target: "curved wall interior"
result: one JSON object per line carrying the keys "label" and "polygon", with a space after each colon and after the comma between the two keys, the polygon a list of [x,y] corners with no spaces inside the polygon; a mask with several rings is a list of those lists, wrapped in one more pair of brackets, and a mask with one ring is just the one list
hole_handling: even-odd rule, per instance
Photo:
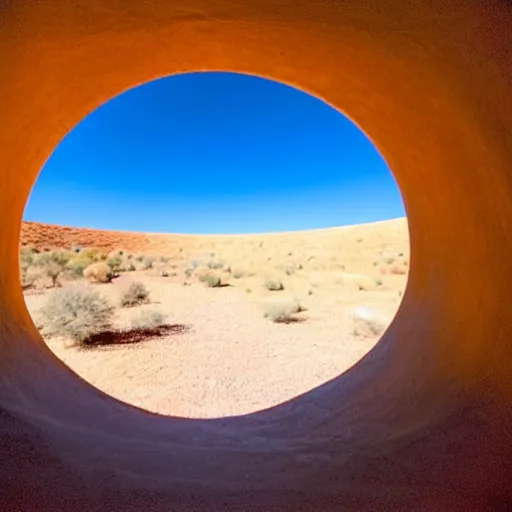
{"label": "curved wall interior", "polygon": [[[381,0],[347,1],[199,0],[47,1],[7,0],[0,8],[0,166],[2,177],[0,184],[0,509],[27,511],[206,511],[229,510],[258,511],[497,511],[511,508],[512,296],[512,9],[509,1]],[[226,70],[250,73],[291,84],[325,100],[355,121],[372,139],[393,171],[403,195],[410,227],[411,265],[408,286],[396,318],[376,348],[348,372],[325,385],[274,408],[246,416],[204,421],[154,416],[114,400],[85,383],[53,356],[41,339],[25,307],[17,271],[17,251],[23,209],[39,170],[64,135],[96,107],[128,88],[165,75],[198,70]]]}

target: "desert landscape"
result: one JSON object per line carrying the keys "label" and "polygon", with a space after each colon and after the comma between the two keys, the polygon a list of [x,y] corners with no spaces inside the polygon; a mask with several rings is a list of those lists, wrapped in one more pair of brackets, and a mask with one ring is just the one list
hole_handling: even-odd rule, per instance
{"label": "desert landscape", "polygon": [[244,414],[271,407],[310,390],[343,373],[373,348],[395,315],[408,279],[409,245],[407,221],[403,218],[389,221],[313,231],[252,235],[165,235],[100,231],[24,222],[21,233],[20,276],[27,308],[50,349],[71,369],[95,387],[120,400],[152,412],[182,417],[211,418]]}

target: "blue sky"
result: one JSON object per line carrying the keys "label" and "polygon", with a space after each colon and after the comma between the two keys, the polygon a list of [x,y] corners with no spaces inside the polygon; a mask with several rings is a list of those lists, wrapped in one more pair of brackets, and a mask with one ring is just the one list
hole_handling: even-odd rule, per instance
{"label": "blue sky", "polygon": [[164,78],[127,91],[102,106],[85,119],[63,139],[43,168],[26,206],[24,220],[94,228],[152,232],[187,233],[250,233],[301,230],[370,222],[405,216],[403,203],[395,181],[386,164],[368,139],[352,122],[320,100],[288,86],[256,77],[231,73],[193,73]]}

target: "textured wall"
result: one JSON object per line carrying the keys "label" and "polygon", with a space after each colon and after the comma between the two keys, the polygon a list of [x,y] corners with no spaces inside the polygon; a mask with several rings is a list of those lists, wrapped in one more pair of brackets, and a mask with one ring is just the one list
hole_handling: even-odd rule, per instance
{"label": "textured wall", "polygon": [[[466,0],[342,0],[156,0],[145,2],[138,0],[5,0],[0,6],[0,219],[0,464],[0,509],[30,511],[212,511],[221,510],[496,511],[512,507],[511,468],[512,352],[511,348],[512,230],[512,13],[510,2]],[[115,401],[81,381],[49,352],[37,333],[24,306],[16,271],[18,239],[23,208],[38,172],[61,138],[94,108],[124,90],[160,76],[195,70],[233,70],[274,78],[315,94],[351,117],[370,136],[389,163],[402,190],[410,226],[411,264],[408,288],[396,319],[375,349],[350,371],[324,386],[277,407],[248,416],[209,421],[156,417]]]}

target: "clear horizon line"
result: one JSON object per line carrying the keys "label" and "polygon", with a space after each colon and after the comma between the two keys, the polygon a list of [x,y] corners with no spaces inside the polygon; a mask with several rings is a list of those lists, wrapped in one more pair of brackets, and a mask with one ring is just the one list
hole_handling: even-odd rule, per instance
{"label": "clear horizon line", "polygon": [[307,229],[300,229],[288,231],[265,232],[247,233],[184,233],[162,232],[137,231],[83,227],[65,225],[41,222],[37,221],[22,220],[22,223],[29,224],[35,224],[59,228],[70,229],[84,230],[100,232],[106,232],[157,236],[196,237],[229,237],[252,236],[261,236],[282,235],[298,233],[303,233],[325,231],[334,230],[385,223],[401,220],[407,220],[406,216],[382,220],[356,224],[341,225],[328,227]]}

